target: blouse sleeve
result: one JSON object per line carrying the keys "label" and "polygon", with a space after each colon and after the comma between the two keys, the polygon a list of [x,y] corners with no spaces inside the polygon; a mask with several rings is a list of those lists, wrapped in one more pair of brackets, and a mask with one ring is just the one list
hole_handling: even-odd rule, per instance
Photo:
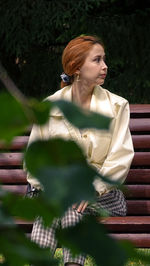
{"label": "blouse sleeve", "polygon": [[[48,130],[47,125],[40,127],[42,126],[34,125],[31,131],[31,133],[29,139],[28,146],[33,142],[40,139],[45,139],[46,137],[44,133],[47,132],[47,138],[48,136]],[[42,187],[40,183],[35,177],[31,176],[31,175],[26,169],[25,164],[24,163],[24,168],[27,173],[27,181],[33,186],[38,189],[42,189]]]}
{"label": "blouse sleeve", "polygon": [[[101,168],[100,170],[99,168],[99,173],[109,178],[109,179],[123,183],[128,173],[134,154],[133,145],[131,136],[129,128],[129,118],[130,116],[129,105],[127,101],[122,101],[124,102],[120,105],[116,105],[116,117],[113,121],[111,126],[112,138],[109,150],[106,158]],[[111,188],[111,185],[100,180],[100,178],[96,178],[94,182],[94,185],[99,194],[102,194],[107,191]]]}

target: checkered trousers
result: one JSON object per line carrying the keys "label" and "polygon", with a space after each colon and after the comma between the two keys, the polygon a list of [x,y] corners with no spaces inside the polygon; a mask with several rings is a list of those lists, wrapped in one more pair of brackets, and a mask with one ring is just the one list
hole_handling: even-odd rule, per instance
{"label": "checkered trousers", "polygon": [[[92,205],[88,206],[83,214],[78,212],[74,209],[70,208],[66,211],[63,217],[55,219],[50,227],[44,227],[42,223],[42,219],[41,218],[37,218],[33,225],[33,227],[31,237],[32,241],[36,242],[37,243],[42,247],[49,247],[52,253],[53,254],[54,254],[57,247],[57,240],[55,236],[55,232],[56,228],[66,228],[72,226],[73,226],[79,222],[84,217],[84,213],[88,214],[97,215],[97,211],[101,208],[103,208],[108,211],[110,216],[125,216],[126,214],[126,202],[123,194],[120,190],[116,189],[115,189],[101,196],[97,196],[97,198],[96,202]],[[69,249],[65,248],[63,249],[64,261],[64,265],[68,262],[79,263],[77,264],[83,265],[86,257],[82,254],[78,256],[74,257],[73,258]]]}

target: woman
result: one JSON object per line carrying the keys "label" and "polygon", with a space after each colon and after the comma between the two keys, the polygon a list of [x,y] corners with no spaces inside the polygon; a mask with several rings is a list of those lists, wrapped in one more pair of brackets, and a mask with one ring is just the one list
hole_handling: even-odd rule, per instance
{"label": "woman", "polygon": [[[83,108],[94,111],[112,118],[110,129],[108,131],[102,130],[88,130],[80,131],[67,122],[59,110],[52,110],[50,119],[45,127],[42,128],[35,126],[32,131],[30,138],[30,142],[38,138],[59,137],[66,139],[72,139],[80,145],[84,152],[89,163],[96,168],[99,173],[112,179],[123,183],[127,175],[133,156],[133,147],[131,137],[128,126],[129,124],[129,105],[127,100],[108,91],[101,87],[105,80],[108,68],[105,62],[105,53],[103,43],[97,37],[89,36],[80,36],[70,41],[64,50],[62,57],[62,63],[64,72],[61,76],[62,80],[61,85],[62,89],[46,99],[52,101],[54,100],[63,99],[74,102]],[[55,238],[55,228],[59,226],[63,228],[74,225],[82,219],[84,213],[90,211],[88,203],[83,201],[78,206],[75,204],[69,209],[61,219],[57,219],[50,228],[43,228],[40,218],[35,222],[32,231],[32,240],[44,247],[50,247],[54,253],[58,242]],[[126,216],[126,204],[124,196],[122,192],[97,178],[93,184],[97,193],[97,197],[96,208],[104,207],[109,212],[111,216]],[[69,250],[64,249],[64,265],[70,266],[73,265],[84,265],[85,257],[81,255],[74,258],[72,258]],[[38,181],[28,175],[28,180],[32,188],[40,189],[40,185]]]}

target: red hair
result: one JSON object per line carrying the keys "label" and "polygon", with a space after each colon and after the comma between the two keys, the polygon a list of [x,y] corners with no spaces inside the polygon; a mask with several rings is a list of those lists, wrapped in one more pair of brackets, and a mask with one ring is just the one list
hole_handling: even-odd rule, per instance
{"label": "red hair", "polygon": [[65,82],[61,81],[61,88],[62,88],[67,85],[72,84],[74,77],[75,72],[83,65],[87,55],[90,50],[93,46],[94,45],[98,43],[99,44],[103,47],[104,47],[103,43],[102,42],[98,37],[92,36],[80,36],[73,39],[71,40],[65,48],[62,55],[62,63],[64,72],[69,76],[70,76],[70,82]]}

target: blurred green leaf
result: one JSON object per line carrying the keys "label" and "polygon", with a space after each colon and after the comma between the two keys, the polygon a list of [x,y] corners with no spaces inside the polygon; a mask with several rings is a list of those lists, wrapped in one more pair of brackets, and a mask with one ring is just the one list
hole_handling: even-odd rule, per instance
{"label": "blurred green leaf", "polygon": [[49,248],[46,249],[42,248],[42,249],[37,245],[29,240],[19,229],[15,230],[10,229],[6,229],[1,232],[0,237],[0,254],[4,254],[3,255],[5,259],[4,265],[19,266],[23,266],[26,264],[33,264],[39,266],[58,265],[57,261],[52,258],[50,252]]}
{"label": "blurred green leaf", "polygon": [[[129,259],[135,261],[133,262],[137,262],[139,266],[140,265],[144,265],[146,266],[150,265],[150,256],[149,252],[143,252],[143,250],[137,249],[135,247],[131,242],[124,240],[123,241],[119,241],[120,243],[120,244],[127,254]],[[141,263],[143,263],[145,264],[141,264]],[[139,261],[140,263],[140,264],[139,264]]]}
{"label": "blurred green leaf", "polygon": [[80,148],[76,143],[72,141],[68,141],[61,139],[51,139],[49,140],[37,141],[32,143],[29,146],[27,151],[25,155],[25,163],[27,168],[31,175],[37,178],[40,182],[44,188],[44,195],[49,203],[58,210],[61,214],[72,204],[79,201],[84,200],[92,201],[94,198],[95,191],[92,184],[96,176],[98,176],[106,182],[113,184],[117,184],[117,182],[109,181],[110,180],[99,175],[95,169],[88,164]]}
{"label": "blurred green leaf", "polygon": [[70,164],[85,163],[86,163],[86,159],[84,157],[83,153],[78,145],[74,142],[70,140],[67,141],[62,139],[56,138],[58,139],[54,138],[53,139],[45,140],[41,140],[31,143],[28,148],[25,154],[25,162],[28,169],[31,173],[35,175],[37,171],[36,169],[43,167],[52,166],[65,166]]}
{"label": "blurred green leaf", "polygon": [[26,153],[25,158],[26,167],[32,175],[39,179],[44,188],[44,194],[49,202],[61,210],[61,213],[74,202],[79,201],[83,199],[88,200],[92,200],[94,196],[94,188],[92,185],[93,180],[96,173],[87,163],[84,157],[80,148],[72,141],[66,141],[59,139],[52,139],[54,140],[42,141],[38,141],[30,145]]}
{"label": "blurred green leaf", "polygon": [[34,122],[38,124],[42,125],[46,123],[49,117],[51,108],[52,107],[52,103],[49,101],[45,101],[39,102],[39,101],[35,99],[31,99],[29,102],[30,106],[31,109],[32,107],[32,111],[34,115],[35,119],[35,121]]}
{"label": "blurred green leaf", "polygon": [[[24,197],[9,193],[8,195],[3,198],[3,207],[9,211],[10,215],[12,215],[14,217],[20,218],[31,221],[34,221],[38,216],[43,217],[44,225],[46,226],[50,226],[51,223],[54,218],[54,217],[58,216],[60,212],[55,208],[51,204],[46,202],[42,196],[42,195],[37,196],[39,197],[32,198]],[[10,221],[11,220],[7,220],[10,222],[11,227],[13,225]],[[7,225],[5,222],[4,225]]]}
{"label": "blurred green leaf", "polygon": [[89,128],[104,129],[108,129],[111,119],[105,116],[99,114],[95,112],[89,112],[91,111],[81,109],[80,107],[71,102],[66,101],[62,100],[58,100],[60,101],[55,101],[54,104],[55,105],[60,108],[64,115],[68,120],[71,123],[76,127],[77,127],[80,129]]}
{"label": "blurred green leaf", "polygon": [[23,133],[27,130],[28,126],[34,123],[42,125],[46,123],[49,117],[51,106],[51,102],[39,102],[36,100],[29,100],[27,104],[22,104],[17,101],[14,97],[9,94],[5,93],[1,93],[0,96],[1,115],[0,118],[0,140],[8,141],[12,140],[14,136],[19,135]]}
{"label": "blurred green leaf", "polygon": [[3,207],[1,203],[0,214],[0,231],[2,228],[9,227],[16,227],[15,222],[14,224],[14,220],[10,215],[9,213],[8,215],[7,209]]}
{"label": "blurred green leaf", "polygon": [[60,243],[64,246],[72,250],[72,254],[75,255],[82,253],[85,254],[92,256],[96,262],[97,265],[102,266],[110,266],[114,265],[116,266],[120,266],[124,265],[128,258],[126,253],[116,240],[115,240],[108,236],[105,228],[103,224],[98,223],[94,217],[88,216],[85,219],[76,225],[76,226],[64,229],[59,229],[56,234]]}
{"label": "blurred green leaf", "polygon": [[0,140],[4,140],[9,141],[15,136],[20,134],[24,132],[29,124],[29,120],[28,120],[22,107],[20,103],[14,99],[11,95],[5,93],[1,93],[0,96],[1,115],[0,116]]}

